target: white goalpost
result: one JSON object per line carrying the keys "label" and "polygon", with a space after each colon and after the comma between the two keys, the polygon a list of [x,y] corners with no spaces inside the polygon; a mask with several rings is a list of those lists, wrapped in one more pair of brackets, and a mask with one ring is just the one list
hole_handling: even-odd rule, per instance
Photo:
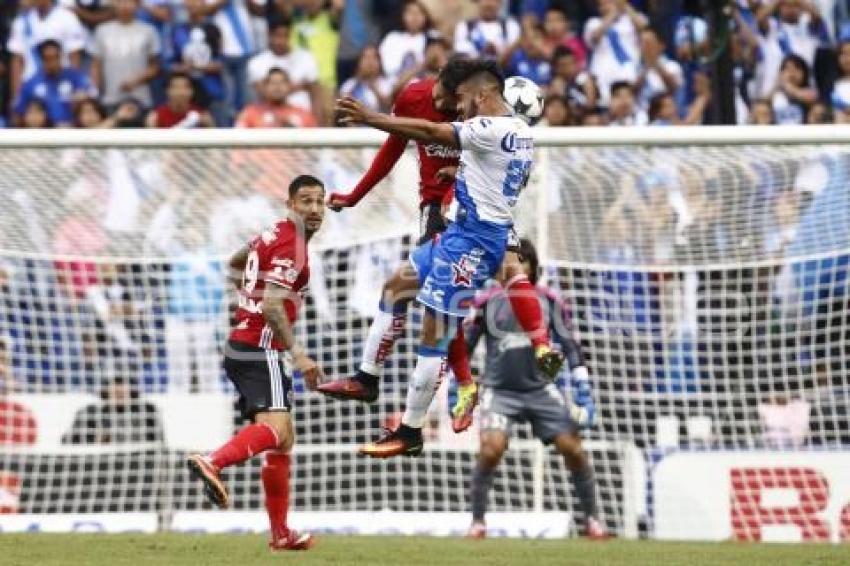
{"label": "white goalpost", "polygon": [[[588,361],[598,411],[597,426],[584,435],[597,478],[600,516],[618,536],[718,540],[850,540],[850,486],[844,472],[850,464],[850,382],[848,378],[850,234],[850,130],[834,126],[752,127],[534,129],[538,149],[532,177],[517,211],[518,230],[539,246],[546,282],[564,294]],[[258,462],[237,467],[225,475],[234,497],[233,511],[212,512],[182,465],[188,452],[214,448],[234,431],[233,391],[220,369],[220,350],[228,332],[233,295],[223,279],[223,260],[246,239],[283,214],[286,183],[301,172],[316,175],[333,191],[352,188],[385,136],[365,128],[282,130],[68,130],[0,132],[0,451],[0,530],[264,530]],[[459,534],[469,523],[467,487],[477,448],[477,432],[451,433],[444,391],[437,397],[425,433],[424,457],[378,462],[356,456],[355,446],[375,437],[400,412],[415,351],[419,314],[415,308],[382,382],[380,402],[369,407],[328,400],[296,383],[295,418],[297,429],[291,505],[297,526],[340,532]],[[390,176],[356,208],[328,215],[311,248],[311,284],[297,332],[329,376],[353,374],[381,284],[411,249],[417,227],[417,165],[410,151]],[[490,501],[492,530],[510,536],[567,536],[577,507],[562,460],[519,427],[497,474]]]}

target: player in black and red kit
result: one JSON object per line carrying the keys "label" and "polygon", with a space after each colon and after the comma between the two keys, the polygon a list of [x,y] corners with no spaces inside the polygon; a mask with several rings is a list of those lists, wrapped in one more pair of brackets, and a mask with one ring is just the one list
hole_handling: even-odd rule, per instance
{"label": "player in black and red kit", "polygon": [[307,550],[314,540],[309,533],[300,534],[287,528],[290,464],[290,450],[294,441],[294,429],[291,417],[291,373],[293,368],[300,371],[308,388],[314,389],[321,375],[319,366],[294,339],[292,328],[297,317],[301,293],[309,282],[307,243],[323,221],[325,192],[322,183],[314,177],[302,174],[289,185],[288,217],[262,232],[230,259],[231,278],[238,288],[238,305],[235,325],[226,344],[224,365],[227,375],[239,392],[239,404],[243,418],[252,421],[221,447],[207,455],[191,455],[187,462],[192,475],[203,481],[206,495],[217,507],[226,508],[229,501],[228,491],[220,476],[221,470],[265,452],[261,476],[271,531],[270,549],[275,550]]}
{"label": "player in black and red kit", "polygon": [[[319,391],[335,397],[374,402],[378,395],[378,382],[382,373],[384,362],[404,328],[407,306],[412,296],[409,289],[393,288],[392,282],[416,277],[402,277],[400,272],[385,285],[383,296],[393,298],[381,301],[379,312],[371,325],[363,353],[363,361],[357,374],[351,378],[333,381],[319,386]],[[458,166],[459,150],[432,143],[416,141],[420,170],[420,244],[440,234],[446,227],[441,208],[450,195],[454,180],[453,172]],[[392,112],[397,116],[423,119],[435,122],[451,122],[457,118],[457,88],[467,77],[466,60],[452,58],[437,76],[412,82],[399,93]],[[514,252],[505,255],[505,286],[518,320],[531,339],[543,372],[555,376],[563,360],[562,356],[550,348],[548,333],[534,288],[523,271],[518,255]],[[370,168],[349,194],[331,193],[327,205],[335,211],[354,206],[389,173],[403,153],[409,140],[397,135],[390,135],[381,147]],[[463,333],[458,333],[450,345],[448,359],[459,385],[453,425],[456,432],[469,427],[478,392],[471,376]]]}

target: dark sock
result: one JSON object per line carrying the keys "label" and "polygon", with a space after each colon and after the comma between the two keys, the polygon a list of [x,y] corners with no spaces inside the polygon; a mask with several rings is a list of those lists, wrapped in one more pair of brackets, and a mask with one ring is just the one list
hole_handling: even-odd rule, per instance
{"label": "dark sock", "polygon": [[376,376],[363,371],[360,369],[354,377],[354,379],[359,381],[367,388],[375,388],[378,386],[379,378]]}
{"label": "dark sock", "polygon": [[473,473],[470,489],[470,496],[472,509],[473,521],[484,522],[490,489],[492,485],[494,476],[494,470],[486,470],[481,467],[480,464],[476,464]]}
{"label": "dark sock", "polygon": [[596,490],[595,476],[592,468],[589,466],[577,472],[573,472],[570,476],[578,497],[581,509],[584,515],[586,520],[591,517],[597,517]]}
{"label": "dark sock", "polygon": [[398,434],[405,438],[415,440],[421,438],[421,429],[408,426],[404,424],[400,424],[397,430]]}

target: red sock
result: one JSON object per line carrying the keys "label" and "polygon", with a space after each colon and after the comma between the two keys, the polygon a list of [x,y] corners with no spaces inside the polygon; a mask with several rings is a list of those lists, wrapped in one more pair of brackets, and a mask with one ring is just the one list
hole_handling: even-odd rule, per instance
{"label": "red sock", "polygon": [[265,455],[265,461],[261,471],[261,477],[265,494],[265,506],[269,517],[271,533],[273,539],[285,536],[287,532],[287,517],[289,497],[290,459],[289,453],[270,452]]}
{"label": "red sock", "polygon": [[276,447],[279,443],[277,435],[270,425],[263,423],[249,424],[242,429],[232,438],[209,456],[212,463],[220,469],[242,462],[266,450]]}
{"label": "red sock", "polygon": [[547,328],[543,320],[543,315],[536,289],[525,275],[518,275],[510,280],[506,285],[506,289],[515,317],[536,348],[541,345],[548,345],[550,340]]}
{"label": "red sock", "polygon": [[472,382],[472,378],[465,337],[462,329],[458,329],[454,339],[450,342],[448,352],[448,363],[454,374],[456,382],[460,385],[466,385]]}

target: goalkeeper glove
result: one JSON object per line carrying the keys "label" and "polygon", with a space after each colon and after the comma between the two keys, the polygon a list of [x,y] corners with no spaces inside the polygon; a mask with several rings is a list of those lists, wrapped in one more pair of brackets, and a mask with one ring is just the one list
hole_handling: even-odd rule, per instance
{"label": "goalkeeper glove", "polygon": [[580,428],[589,428],[593,426],[595,419],[595,413],[596,409],[590,385],[588,370],[585,366],[580,366],[571,370],[571,397],[569,405],[570,416]]}

